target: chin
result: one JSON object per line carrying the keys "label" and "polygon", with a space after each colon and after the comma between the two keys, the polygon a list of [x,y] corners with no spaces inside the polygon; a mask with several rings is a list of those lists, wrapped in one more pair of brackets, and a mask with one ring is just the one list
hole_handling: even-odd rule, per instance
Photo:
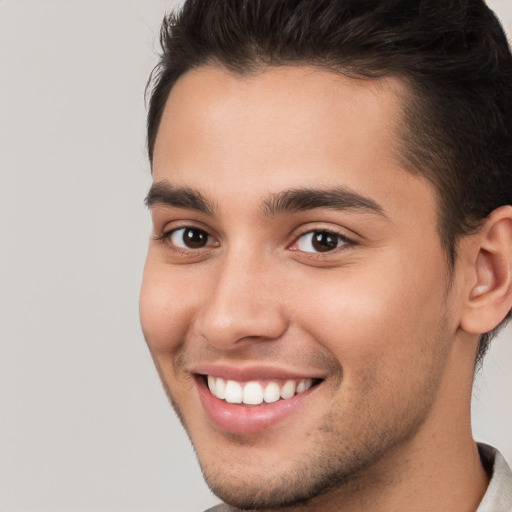
{"label": "chin", "polygon": [[251,464],[249,456],[245,465],[238,463],[223,463],[218,459],[212,464],[205,463],[199,458],[203,475],[212,492],[227,504],[242,510],[276,510],[296,507],[310,503],[329,502],[335,495],[348,497],[353,487],[359,487],[358,481],[365,478],[373,465],[384,456],[383,450],[376,449],[369,451],[353,452],[343,455],[339,453],[334,457],[330,454],[320,452],[308,461],[306,456],[300,462],[284,459],[280,468],[277,464],[261,465]]}
{"label": "chin", "polygon": [[213,493],[226,503],[242,510],[272,510],[290,507],[305,503],[325,492],[324,485],[319,490],[318,485],[305,484],[301,477],[290,475],[281,475],[277,478],[272,480],[264,478],[248,482],[246,477],[235,482],[225,477],[205,474],[205,479]]}

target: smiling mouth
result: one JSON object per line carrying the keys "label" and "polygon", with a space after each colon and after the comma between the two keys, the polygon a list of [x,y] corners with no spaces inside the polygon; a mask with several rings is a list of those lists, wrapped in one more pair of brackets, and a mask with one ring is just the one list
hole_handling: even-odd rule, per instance
{"label": "smiling mouth", "polygon": [[305,378],[301,379],[254,381],[241,382],[208,375],[204,375],[203,378],[206,385],[212,395],[219,399],[231,404],[235,404],[257,406],[263,404],[268,404],[283,400],[287,400],[308,390],[322,381],[322,379]]}

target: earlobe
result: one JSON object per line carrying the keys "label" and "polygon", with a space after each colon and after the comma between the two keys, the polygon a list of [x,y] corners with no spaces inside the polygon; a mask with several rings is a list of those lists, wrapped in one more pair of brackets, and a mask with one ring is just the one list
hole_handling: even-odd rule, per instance
{"label": "earlobe", "polygon": [[471,265],[466,304],[461,319],[461,329],[472,334],[480,334],[490,331],[500,324],[512,307],[512,206],[504,206],[493,211],[474,237],[474,242],[471,246]]}

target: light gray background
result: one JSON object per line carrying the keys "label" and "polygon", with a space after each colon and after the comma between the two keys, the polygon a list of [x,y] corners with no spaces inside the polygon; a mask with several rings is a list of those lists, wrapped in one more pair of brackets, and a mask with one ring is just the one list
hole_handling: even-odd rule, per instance
{"label": "light gray background", "polygon": [[[143,100],[144,83],[156,59],[158,29],[162,14],[173,2],[155,0],[0,0],[0,453],[0,512],[113,512],[200,511],[217,501],[204,486],[191,448],[162,391],[141,334],[138,319],[138,293],[149,230],[149,218],[142,202],[151,181],[144,152],[145,110]],[[512,462],[512,330],[507,330],[495,343],[475,388],[474,423],[476,436],[500,447]],[[490,1],[512,34],[512,0]]]}

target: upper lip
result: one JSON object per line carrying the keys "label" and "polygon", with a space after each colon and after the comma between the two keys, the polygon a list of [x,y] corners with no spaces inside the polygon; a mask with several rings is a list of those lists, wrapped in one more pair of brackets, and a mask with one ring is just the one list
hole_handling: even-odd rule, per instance
{"label": "upper lip", "polygon": [[314,379],[323,379],[326,377],[318,371],[300,371],[273,366],[259,365],[240,365],[227,364],[211,363],[197,365],[190,369],[190,372],[201,375],[205,375],[243,382],[258,380],[284,379],[288,380],[309,378]]}

